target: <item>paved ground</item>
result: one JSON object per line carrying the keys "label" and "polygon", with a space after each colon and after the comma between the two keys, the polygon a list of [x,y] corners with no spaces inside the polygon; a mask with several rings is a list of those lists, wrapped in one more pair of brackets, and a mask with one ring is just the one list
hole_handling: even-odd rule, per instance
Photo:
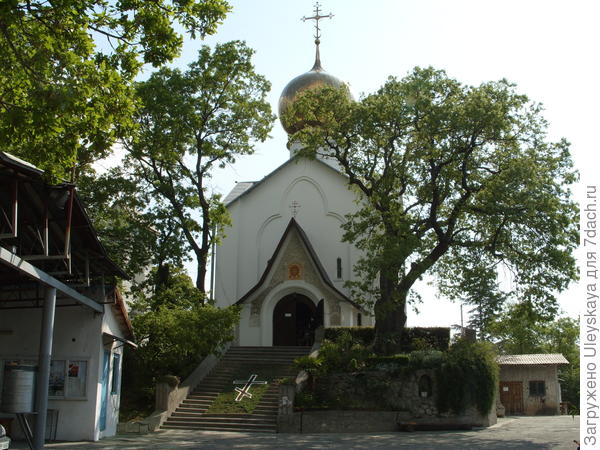
{"label": "paved ground", "polygon": [[[244,433],[227,433],[203,431],[190,431],[168,430],[146,435],[122,435],[96,442],[58,443],[47,444],[47,448],[58,449],[209,449],[228,449],[235,448],[258,449],[322,449],[374,448],[389,449],[395,448],[414,449],[464,449],[510,450],[539,449],[576,449],[573,439],[579,439],[579,416],[552,416],[550,417],[514,417],[499,419],[499,423],[492,427],[473,431],[349,434],[315,434],[307,435]],[[27,449],[23,442],[19,442],[10,448]]]}

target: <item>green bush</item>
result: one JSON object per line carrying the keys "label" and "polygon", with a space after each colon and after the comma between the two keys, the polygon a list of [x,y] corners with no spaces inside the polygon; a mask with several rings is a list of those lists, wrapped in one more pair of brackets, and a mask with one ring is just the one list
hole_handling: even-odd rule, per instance
{"label": "green bush", "polygon": [[[402,332],[401,345],[402,349],[407,352],[418,350],[422,350],[435,349],[443,351],[448,349],[450,341],[450,328],[438,327],[432,327],[428,328],[420,327],[406,328]],[[361,345],[368,346],[374,341],[375,335],[375,331],[374,327],[331,327],[325,329],[324,338],[327,340],[337,342],[341,335],[345,333],[349,333],[353,342]]]}
{"label": "green bush", "polygon": [[338,340],[341,334],[348,333],[352,338],[353,342],[364,345],[370,345],[374,340],[375,334],[374,327],[368,327],[333,327],[325,328],[324,333],[324,339],[335,342]]}
{"label": "green bush", "polygon": [[446,354],[443,362],[436,372],[437,383],[439,387],[438,392],[437,406],[441,412],[452,411],[456,413],[462,413],[468,405],[475,405],[481,414],[487,414],[493,406],[498,382],[499,369],[496,360],[496,355],[492,345],[484,342],[469,342],[462,340],[452,346]]}
{"label": "green bush", "polygon": [[347,330],[340,333],[335,341],[324,340],[319,350],[319,357],[322,361],[323,371],[326,373],[347,372],[351,372],[359,370],[365,367],[365,361],[370,356],[370,352],[364,344],[355,342],[352,335]]}

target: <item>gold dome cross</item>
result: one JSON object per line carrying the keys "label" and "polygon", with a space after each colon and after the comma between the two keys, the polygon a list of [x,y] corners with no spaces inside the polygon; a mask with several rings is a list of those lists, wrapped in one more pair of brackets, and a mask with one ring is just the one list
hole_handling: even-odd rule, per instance
{"label": "gold dome cross", "polygon": [[320,35],[319,20],[326,18],[333,18],[334,14],[330,13],[327,15],[320,15],[321,10],[320,9],[321,5],[317,2],[315,4],[315,15],[310,17],[305,16],[300,20],[304,21],[311,20],[315,20],[315,28],[316,32],[315,36],[315,43],[318,45],[320,42]]}

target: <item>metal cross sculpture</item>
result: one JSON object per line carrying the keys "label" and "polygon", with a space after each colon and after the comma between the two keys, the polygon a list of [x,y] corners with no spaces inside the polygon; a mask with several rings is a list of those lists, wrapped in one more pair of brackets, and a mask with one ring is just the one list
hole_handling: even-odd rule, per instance
{"label": "metal cross sculpture", "polygon": [[242,388],[236,387],[235,390],[238,394],[234,401],[239,402],[245,397],[252,398],[252,394],[249,391],[251,386],[255,384],[264,385],[268,384],[267,381],[256,381],[258,376],[256,374],[252,374],[248,380],[234,380],[232,384],[241,384],[245,385]]}
{"label": "metal cross sculpture", "polygon": [[331,12],[327,15],[320,15],[321,10],[320,9],[321,5],[317,2],[315,4],[315,15],[310,17],[303,16],[301,20],[305,22],[305,21],[310,20],[315,20],[315,27],[316,33],[314,37],[315,37],[316,41],[320,41],[320,34],[319,21],[320,19],[329,18],[333,18],[334,16]]}
{"label": "metal cross sculpture", "polygon": [[292,217],[296,217],[298,213],[298,208],[299,210],[301,206],[300,203],[295,200],[293,200],[290,205],[290,209],[292,210]]}

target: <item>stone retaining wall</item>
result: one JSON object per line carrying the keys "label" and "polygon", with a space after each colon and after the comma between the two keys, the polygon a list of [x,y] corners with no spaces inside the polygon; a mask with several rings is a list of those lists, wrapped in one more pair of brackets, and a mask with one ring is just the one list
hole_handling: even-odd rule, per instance
{"label": "stone retaining wall", "polygon": [[278,416],[278,433],[347,433],[388,432],[398,431],[400,423],[448,426],[469,425],[476,427],[485,427],[496,423],[495,413],[485,417],[471,410],[461,416],[433,417],[414,418],[411,413],[403,411],[312,411],[294,412],[290,417]]}

